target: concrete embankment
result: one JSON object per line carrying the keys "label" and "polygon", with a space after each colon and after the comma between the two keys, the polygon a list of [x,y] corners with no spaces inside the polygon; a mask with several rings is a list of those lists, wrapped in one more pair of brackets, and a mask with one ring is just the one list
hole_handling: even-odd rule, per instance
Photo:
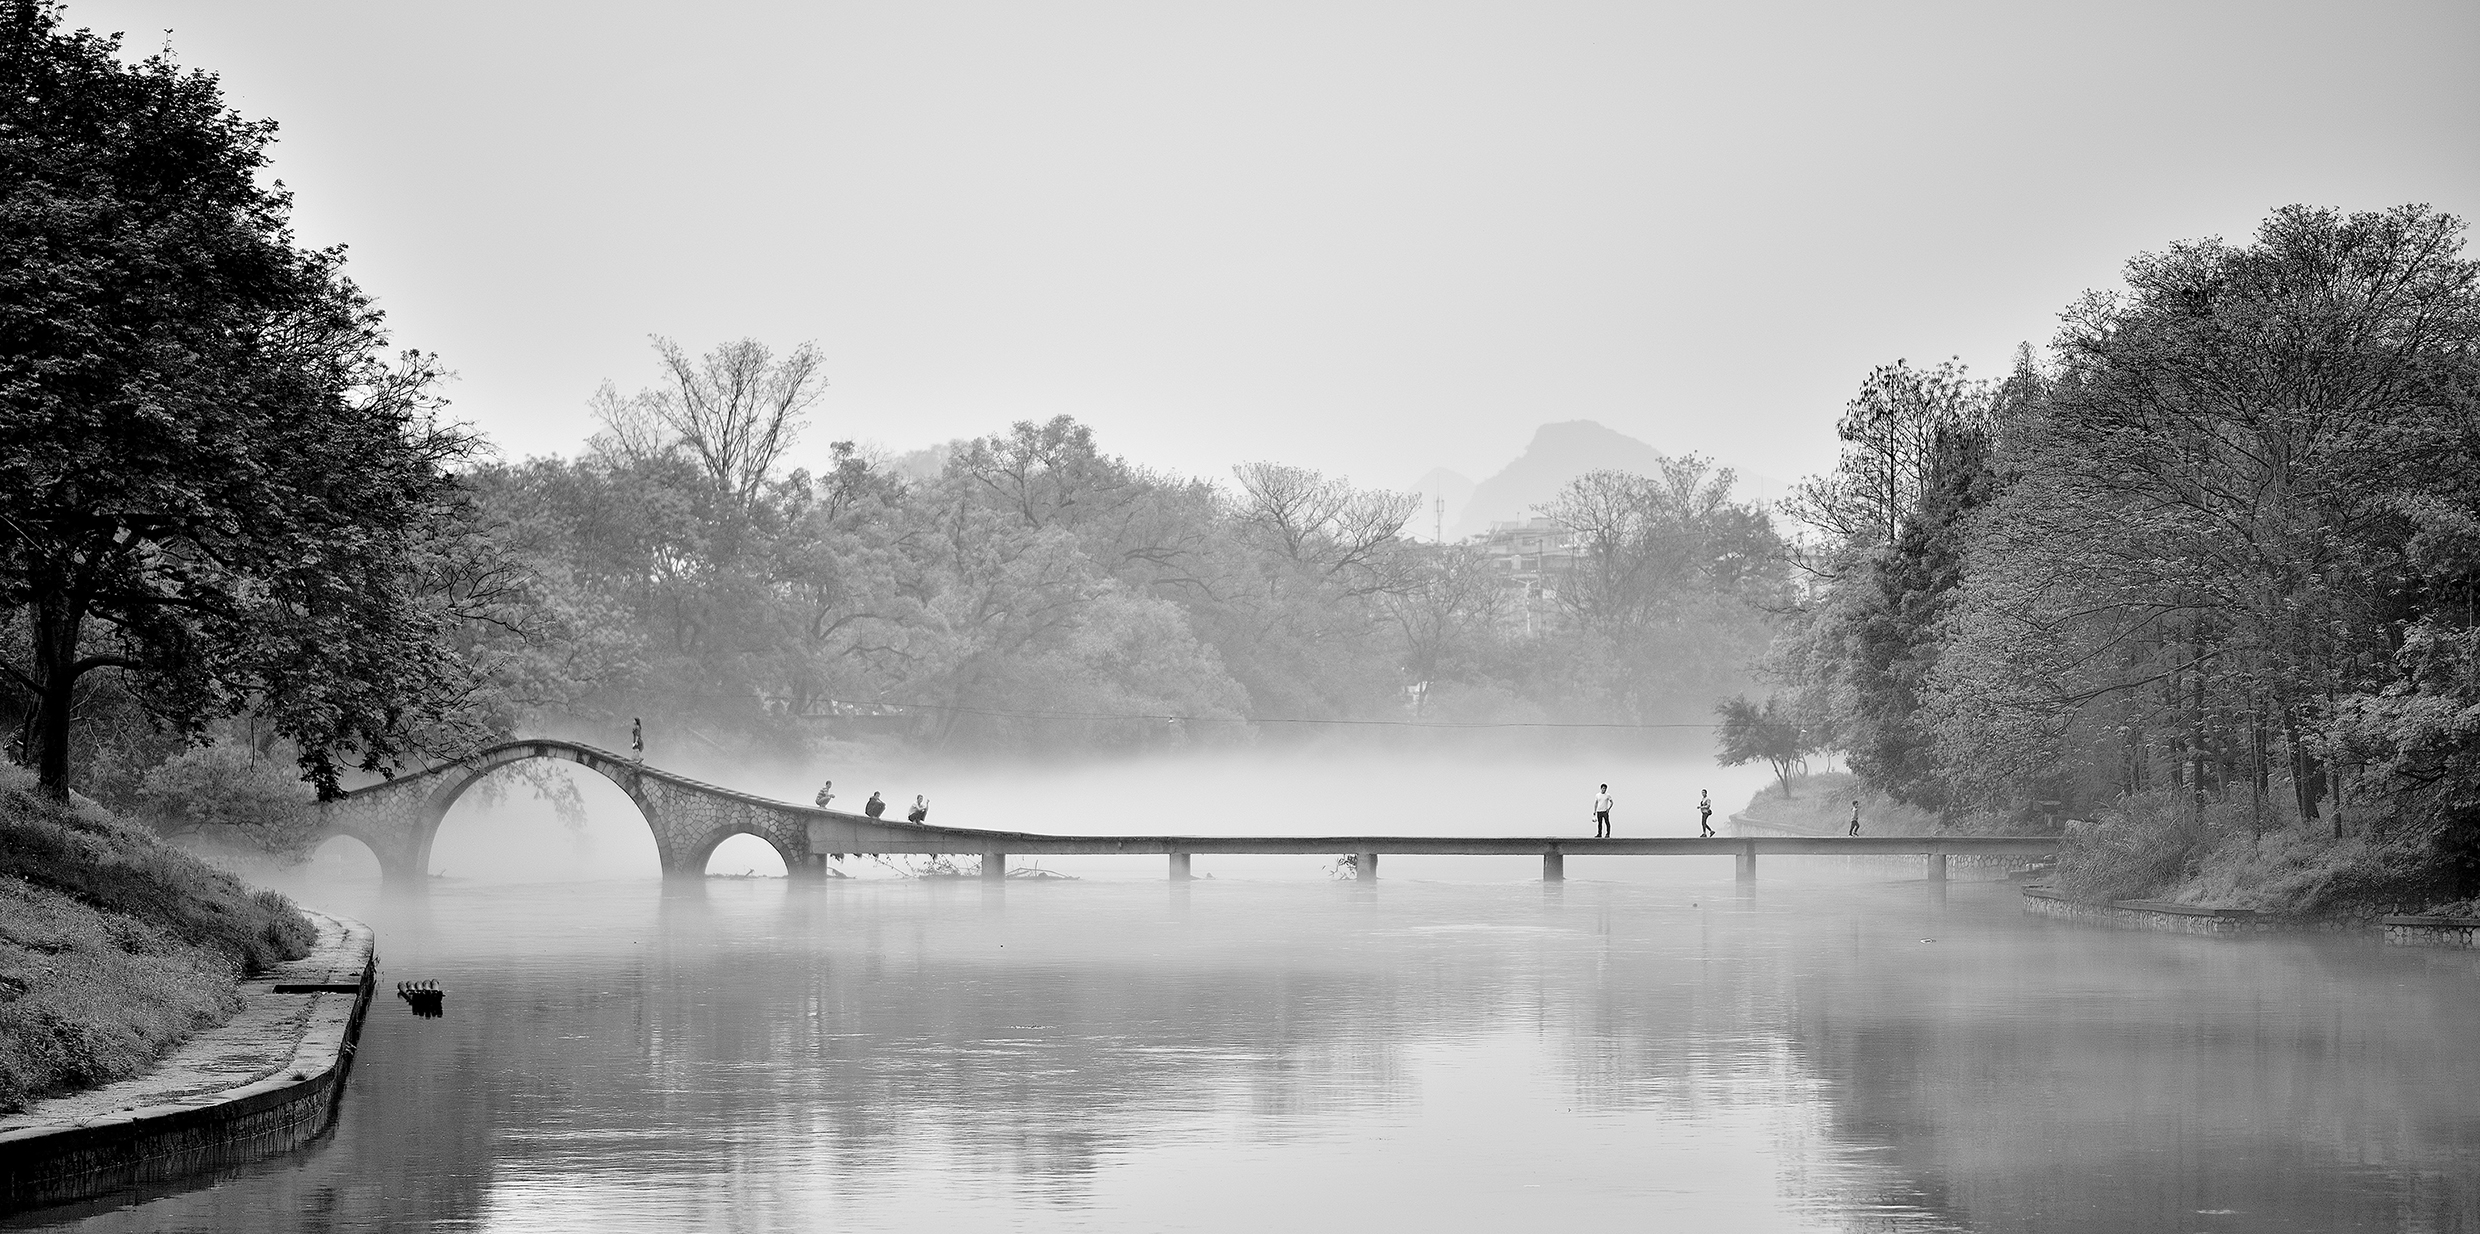
{"label": "concrete embankment", "polygon": [[334,1116],[375,981],[375,949],[369,928],[346,919],[308,912],[320,933],[313,952],[243,984],[243,1009],[227,1022],[189,1038],[142,1076],[39,1103],[0,1122],[0,1213],[81,1200],[244,1162],[297,1147],[323,1131]]}
{"label": "concrete embankment", "polygon": [[2217,935],[2289,933],[2379,933],[2388,945],[2470,949],[2480,945],[2480,919],[2408,915],[2334,914],[2289,916],[2234,908],[2215,908],[2153,900],[2122,900],[2104,904],[2075,901],[2050,887],[2038,886],[2023,888],[2022,908],[2028,913],[2129,929]]}

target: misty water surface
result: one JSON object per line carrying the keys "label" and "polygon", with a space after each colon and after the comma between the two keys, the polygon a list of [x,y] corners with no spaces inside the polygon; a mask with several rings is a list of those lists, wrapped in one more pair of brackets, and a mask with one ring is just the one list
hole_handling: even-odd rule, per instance
{"label": "misty water surface", "polygon": [[[446,877],[422,903],[385,903],[371,881],[334,881],[303,896],[377,925],[386,980],[435,977],[451,990],[446,1019],[420,1021],[392,999],[375,1006],[339,1126],[313,1148],[131,1207],[69,1215],[82,1230],[878,1230],[2468,1230],[2480,1228],[2480,1068],[2468,1032],[2480,1010],[2480,956],[2380,948],[2357,940],[2217,940],[2105,931],[2024,918],[2007,885],[1856,882],[1882,873],[1779,861],[1743,896],[1724,865],[1639,863],[1628,881],[1585,876],[1553,889],[1484,861],[1365,886],[1322,879],[1306,858],[1281,873],[1167,885],[1158,859],[1075,882],[639,880],[522,883]],[[1425,802],[1470,790],[1450,777],[1404,791]]]}

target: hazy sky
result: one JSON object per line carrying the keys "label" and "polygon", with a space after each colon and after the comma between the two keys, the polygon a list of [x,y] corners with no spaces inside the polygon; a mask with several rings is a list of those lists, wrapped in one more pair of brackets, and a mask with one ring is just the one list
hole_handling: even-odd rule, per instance
{"label": "hazy sky", "polygon": [[510,454],[573,453],[591,428],[583,400],[606,377],[630,390],[653,380],[650,332],[699,350],[731,337],[821,344],[832,381],[801,459],[846,436],[901,450],[1065,412],[1095,425],[1107,450],[1195,474],[1271,457],[1396,487],[1441,464],[1481,477],[1511,459],[1542,421],[1582,418],[1785,480],[1831,462],[1838,408],[1873,363],[1956,355],[1992,374],[2082,289],[2112,283],[2126,257],[2182,237],[2245,237],[2270,207],[2295,201],[2363,209],[2421,200],[2468,217],[2480,204],[2480,4],[1740,4],[1442,3],[342,4],[75,0],[70,22],[121,31],[221,74],[236,108],[282,122],[277,158],[306,241],[351,244],[353,273],[388,309],[401,343],[438,351],[458,374],[456,408]]}

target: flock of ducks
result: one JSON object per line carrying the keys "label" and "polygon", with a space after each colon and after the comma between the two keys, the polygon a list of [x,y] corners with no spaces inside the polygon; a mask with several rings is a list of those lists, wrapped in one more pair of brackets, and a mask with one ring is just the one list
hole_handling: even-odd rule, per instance
{"label": "flock of ducks", "polygon": [[444,1015],[443,1001],[445,994],[436,981],[425,981],[416,982],[400,981],[396,987],[397,996],[409,1004],[416,1015],[423,1018],[438,1018]]}

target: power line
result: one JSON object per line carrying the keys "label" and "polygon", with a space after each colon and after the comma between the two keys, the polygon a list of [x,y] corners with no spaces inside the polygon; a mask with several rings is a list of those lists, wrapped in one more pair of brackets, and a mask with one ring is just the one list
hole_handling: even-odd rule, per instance
{"label": "power line", "polygon": [[[926,711],[1009,719],[1082,719],[1133,720],[1193,724],[1367,726],[1449,729],[1588,729],[1627,730],[1711,729],[1723,726],[1715,722],[1651,723],[1520,721],[1434,721],[1338,718],[1274,717],[1269,718],[1188,716],[1165,713],[1110,713],[1075,711],[1019,711],[946,704],[930,704],[877,700],[867,701],[827,699],[821,701],[840,707]],[[856,718],[846,714],[801,712],[799,719],[835,719]]]}

